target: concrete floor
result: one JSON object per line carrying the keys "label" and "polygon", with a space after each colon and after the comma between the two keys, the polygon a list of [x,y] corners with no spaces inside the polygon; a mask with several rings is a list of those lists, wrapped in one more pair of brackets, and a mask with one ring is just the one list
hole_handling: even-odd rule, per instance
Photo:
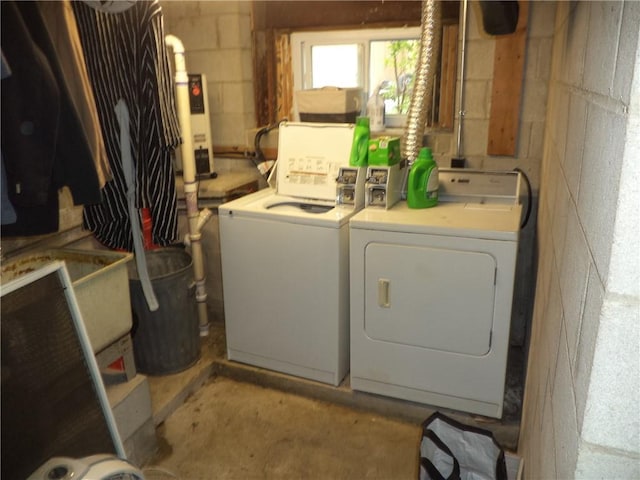
{"label": "concrete floor", "polygon": [[[213,324],[210,336],[203,339],[200,359],[194,366],[178,374],[149,378],[153,413],[160,446],[158,452],[145,466],[148,479],[168,479],[165,469],[184,480],[264,478],[377,478],[393,479],[416,478],[421,422],[435,411],[433,407],[351,390],[348,377],[339,388],[226,360],[224,326]],[[499,420],[437,408],[443,413],[464,423],[491,430],[500,444],[507,450],[516,451],[518,437],[522,392],[522,361],[516,351],[510,363],[503,419]]]}
{"label": "concrete floor", "polygon": [[160,449],[150,465],[171,471],[183,479],[197,480],[214,479],[285,478],[294,479],[339,479],[346,478],[408,479],[417,477],[417,458],[421,431],[417,425],[297,395],[217,376],[209,381],[172,414],[158,429]]}

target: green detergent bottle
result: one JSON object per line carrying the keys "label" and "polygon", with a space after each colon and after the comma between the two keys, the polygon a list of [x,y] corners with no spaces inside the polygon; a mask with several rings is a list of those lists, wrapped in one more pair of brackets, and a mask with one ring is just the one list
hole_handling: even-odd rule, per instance
{"label": "green detergent bottle", "polygon": [[361,167],[367,166],[370,131],[369,124],[369,117],[357,117],[354,130],[353,142],[352,144],[349,162],[350,166]]}
{"label": "green detergent bottle", "polygon": [[408,178],[407,193],[407,203],[410,208],[428,208],[437,205],[438,201],[439,176],[438,171],[438,167],[432,156],[431,149],[424,146],[420,151],[418,157],[411,167]]}

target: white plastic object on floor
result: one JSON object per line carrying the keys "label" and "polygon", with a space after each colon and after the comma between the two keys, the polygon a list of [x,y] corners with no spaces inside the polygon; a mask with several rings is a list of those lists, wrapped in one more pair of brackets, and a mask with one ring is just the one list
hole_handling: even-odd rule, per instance
{"label": "white plastic object on floor", "polygon": [[102,454],[75,459],[66,457],[54,457],[47,461],[30,476],[26,480],[145,480],[144,473],[127,461],[112,455]]}

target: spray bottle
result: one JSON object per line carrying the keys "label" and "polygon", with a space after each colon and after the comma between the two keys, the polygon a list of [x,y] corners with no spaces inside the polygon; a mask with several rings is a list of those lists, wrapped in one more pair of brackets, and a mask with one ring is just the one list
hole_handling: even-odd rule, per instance
{"label": "spray bottle", "polygon": [[439,178],[438,167],[432,156],[431,148],[423,147],[420,151],[418,157],[411,167],[408,179],[407,192],[407,203],[410,208],[428,208],[437,205],[438,201],[438,196]]}
{"label": "spray bottle", "polygon": [[379,132],[385,129],[384,121],[385,113],[385,106],[384,101],[380,93],[383,84],[380,84],[369,98],[367,105],[367,114],[370,119],[370,128],[371,132]]}
{"label": "spray bottle", "polygon": [[362,167],[367,166],[370,133],[369,124],[369,117],[357,117],[355,127],[349,162],[349,166]]}

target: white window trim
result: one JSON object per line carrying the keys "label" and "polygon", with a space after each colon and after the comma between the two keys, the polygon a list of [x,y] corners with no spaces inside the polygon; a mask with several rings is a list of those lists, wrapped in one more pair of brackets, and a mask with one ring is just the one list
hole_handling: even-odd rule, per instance
{"label": "white window trim", "polygon": [[311,45],[331,45],[347,43],[359,43],[364,47],[363,56],[364,65],[360,66],[364,84],[363,89],[367,99],[369,95],[368,89],[369,77],[369,42],[377,40],[399,40],[420,38],[420,27],[406,27],[366,29],[295,32],[291,34],[290,41],[292,56],[293,81],[294,91],[311,87],[310,69],[304,70],[305,60],[309,61],[311,57]]}

